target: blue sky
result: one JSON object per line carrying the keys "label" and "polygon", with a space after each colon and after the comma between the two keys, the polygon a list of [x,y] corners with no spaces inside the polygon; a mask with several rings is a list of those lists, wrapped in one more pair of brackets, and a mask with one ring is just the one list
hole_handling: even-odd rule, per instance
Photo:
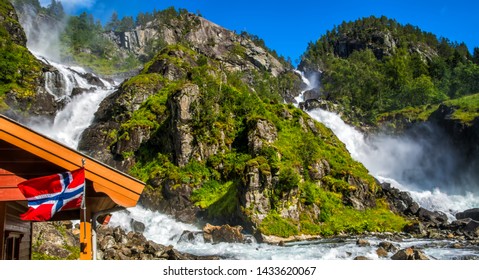
{"label": "blue sky", "polygon": [[[250,0],[235,1],[219,0],[140,0],[136,1],[128,0],[61,0],[68,13],[77,14],[86,11],[93,14],[95,18],[107,22],[114,10],[121,16],[135,16],[140,12],[152,11],[155,7],[158,11],[172,6],[179,8],[184,8],[193,13],[199,12],[203,17],[224,27],[238,32],[245,31],[258,36],[263,39],[268,47],[277,51],[279,55],[291,58],[294,63],[306,49],[308,42],[315,41],[328,30],[344,21],[350,21],[371,15],[380,16],[384,15],[394,19],[403,24],[409,23],[424,30],[460,43],[464,41],[471,51],[475,47],[479,47],[479,1],[473,0],[468,1],[462,0],[451,1],[439,0],[365,0],[361,1],[345,0],[315,0],[272,1]],[[49,4],[52,0],[41,0],[42,5]]]}

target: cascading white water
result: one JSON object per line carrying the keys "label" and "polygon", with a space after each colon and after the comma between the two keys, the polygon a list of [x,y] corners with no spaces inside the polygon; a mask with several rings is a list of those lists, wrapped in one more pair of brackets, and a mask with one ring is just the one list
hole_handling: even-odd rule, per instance
{"label": "cascading white water", "polygon": [[[413,199],[423,207],[430,210],[437,210],[445,213],[451,221],[455,219],[454,215],[455,213],[479,206],[479,198],[470,192],[463,195],[446,194],[444,187],[442,190],[436,186],[420,186],[420,184],[407,184],[402,182],[404,174],[407,174],[412,169],[421,169],[422,167],[417,158],[422,157],[423,147],[421,142],[417,142],[410,138],[384,135],[372,136],[366,139],[364,135],[353,127],[346,124],[337,114],[319,109],[314,109],[307,113],[314,119],[324,124],[333,131],[338,138],[345,144],[352,157],[363,164],[370,172],[374,176],[382,182],[387,182],[392,184],[392,186],[404,191],[408,191],[411,195]],[[438,173],[444,173],[439,170]]]}
{"label": "cascading white water", "polygon": [[[322,123],[333,131],[338,138],[345,144],[352,157],[363,164],[380,182],[386,182],[400,190],[408,191],[416,202],[425,209],[444,212],[450,220],[455,220],[454,213],[479,206],[479,197],[471,192],[466,192],[461,195],[448,193],[446,191],[448,187],[452,189],[451,182],[448,178],[452,173],[446,169],[453,169],[456,156],[447,142],[443,141],[436,145],[440,148],[435,147],[431,148],[431,142],[438,142],[443,135],[434,135],[428,138],[413,138],[404,136],[374,135],[367,137],[355,128],[345,123],[338,114],[320,109],[313,109],[307,113],[314,119]],[[305,101],[303,97],[304,92],[319,86],[318,81],[308,79],[302,72],[296,71],[301,75],[306,87],[296,99],[298,103]],[[433,150],[427,155],[426,150]],[[422,132],[430,132],[426,130]]]}
{"label": "cascading white water", "polygon": [[[29,124],[33,129],[50,137],[72,148],[77,148],[82,133],[93,121],[94,115],[103,99],[114,91],[116,87],[115,83],[102,79],[103,86],[93,85],[85,78],[87,71],[80,67],[76,66],[66,66],[60,63],[56,63],[48,60],[40,55],[34,54],[40,59],[55,68],[59,72],[47,72],[45,75],[45,88],[47,92],[54,96],[59,103],[65,104],[62,110],[57,113],[52,123],[44,120],[33,119]],[[82,89],[82,93],[72,96],[74,88]]]}

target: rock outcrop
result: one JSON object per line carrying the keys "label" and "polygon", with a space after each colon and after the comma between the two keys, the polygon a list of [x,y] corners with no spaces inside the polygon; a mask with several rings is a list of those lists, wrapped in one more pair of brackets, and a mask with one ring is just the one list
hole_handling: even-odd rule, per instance
{"label": "rock outcrop", "polygon": [[238,70],[242,71],[259,69],[267,71],[276,76],[290,69],[286,67],[276,58],[263,48],[258,46],[249,37],[239,35],[199,16],[192,14],[184,14],[177,18],[173,19],[170,24],[166,24],[157,20],[151,22],[144,26],[137,27],[133,31],[110,33],[108,36],[121,47],[135,53],[140,56],[145,56],[150,42],[160,39],[166,44],[174,45],[182,42],[189,45],[198,52],[208,57],[222,62],[225,68],[231,71]]}
{"label": "rock outcrop", "polygon": [[214,260],[219,258],[212,256],[197,256],[186,253],[182,253],[173,248],[173,246],[165,246],[146,239],[140,232],[130,232],[126,233],[119,227],[112,228],[107,226],[99,226],[97,230],[98,244],[97,258],[100,260]]}
{"label": "rock outcrop", "polygon": [[464,210],[466,211],[456,213],[455,217],[459,220],[460,219],[464,219],[469,218],[476,221],[479,221],[479,208],[471,208],[473,209]]}
{"label": "rock outcrop", "polygon": [[62,222],[39,222],[33,223],[32,249],[35,254],[40,256],[38,258],[70,259],[75,259],[79,257],[71,249],[77,247],[78,249],[80,245],[79,238],[79,229],[75,227],[71,221],[66,221]]}

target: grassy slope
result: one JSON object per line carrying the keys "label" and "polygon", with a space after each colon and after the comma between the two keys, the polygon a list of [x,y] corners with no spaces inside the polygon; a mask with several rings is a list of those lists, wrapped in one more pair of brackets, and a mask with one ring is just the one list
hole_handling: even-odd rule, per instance
{"label": "grassy slope", "polygon": [[[479,93],[445,101],[441,104],[454,108],[454,112],[451,116],[451,118],[459,121],[467,125],[471,123],[475,118],[479,117]],[[428,105],[416,107],[408,107],[403,109],[382,114],[377,118],[379,124],[387,120],[396,119],[405,119],[412,123],[426,121],[433,112],[437,110],[440,104],[435,104],[433,105]]]}

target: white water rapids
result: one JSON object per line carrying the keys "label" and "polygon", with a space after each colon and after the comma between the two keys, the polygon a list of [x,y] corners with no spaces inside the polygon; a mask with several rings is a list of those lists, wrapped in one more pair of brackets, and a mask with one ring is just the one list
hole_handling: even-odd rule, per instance
{"label": "white water rapids", "polygon": [[[253,238],[250,244],[231,244],[227,243],[213,244],[206,243],[198,235],[194,241],[184,241],[179,238],[185,230],[195,232],[202,230],[194,225],[181,223],[164,214],[147,210],[139,206],[124,211],[114,213],[110,222],[110,226],[120,226],[127,231],[131,230],[130,224],[132,219],[144,223],[146,227],[144,234],[146,238],[158,243],[166,245],[173,245],[177,250],[198,255],[215,255],[226,259],[263,260],[310,260],[351,259],[357,256],[365,256],[371,259],[379,259],[376,252],[377,245],[381,240],[373,236],[368,239],[372,246],[360,247],[355,244],[355,239],[336,240],[332,239],[326,239],[315,242],[299,242],[284,246],[278,246],[256,243]],[[392,157],[397,161],[409,154],[417,153],[417,147],[412,146],[407,149],[399,148],[403,145],[408,147],[399,139],[391,145],[380,145],[380,142],[368,142],[360,132],[344,123],[338,115],[321,110],[314,110],[308,113],[315,119],[323,123],[334,131],[341,141],[345,143],[353,158],[361,162],[380,180],[390,182],[395,186],[401,189],[410,191],[413,197],[425,208],[444,211],[452,218],[455,211],[460,211],[479,206],[477,197],[471,194],[464,196],[458,196],[448,195],[437,189],[433,189],[426,191],[417,191],[397,183],[396,178],[388,176],[395,173],[388,168],[394,168],[381,161],[385,158]],[[62,73],[65,83],[64,90],[61,94],[52,90],[50,81],[46,82],[47,90],[58,99],[66,99],[66,106],[57,114],[53,123],[42,123],[38,120],[31,124],[32,128],[75,149],[82,132],[91,124],[94,114],[102,100],[114,91],[115,85],[103,80],[106,88],[98,88],[72,97],[71,92],[74,87],[88,88],[93,87],[77,73],[85,73],[83,69],[76,67],[69,67],[56,63],[48,62]],[[459,258],[463,255],[478,254],[467,249],[461,250],[450,250],[453,241],[410,240],[396,243],[397,247],[416,246],[423,247],[424,252],[433,258],[442,259]],[[308,90],[314,85],[309,84]]]}

